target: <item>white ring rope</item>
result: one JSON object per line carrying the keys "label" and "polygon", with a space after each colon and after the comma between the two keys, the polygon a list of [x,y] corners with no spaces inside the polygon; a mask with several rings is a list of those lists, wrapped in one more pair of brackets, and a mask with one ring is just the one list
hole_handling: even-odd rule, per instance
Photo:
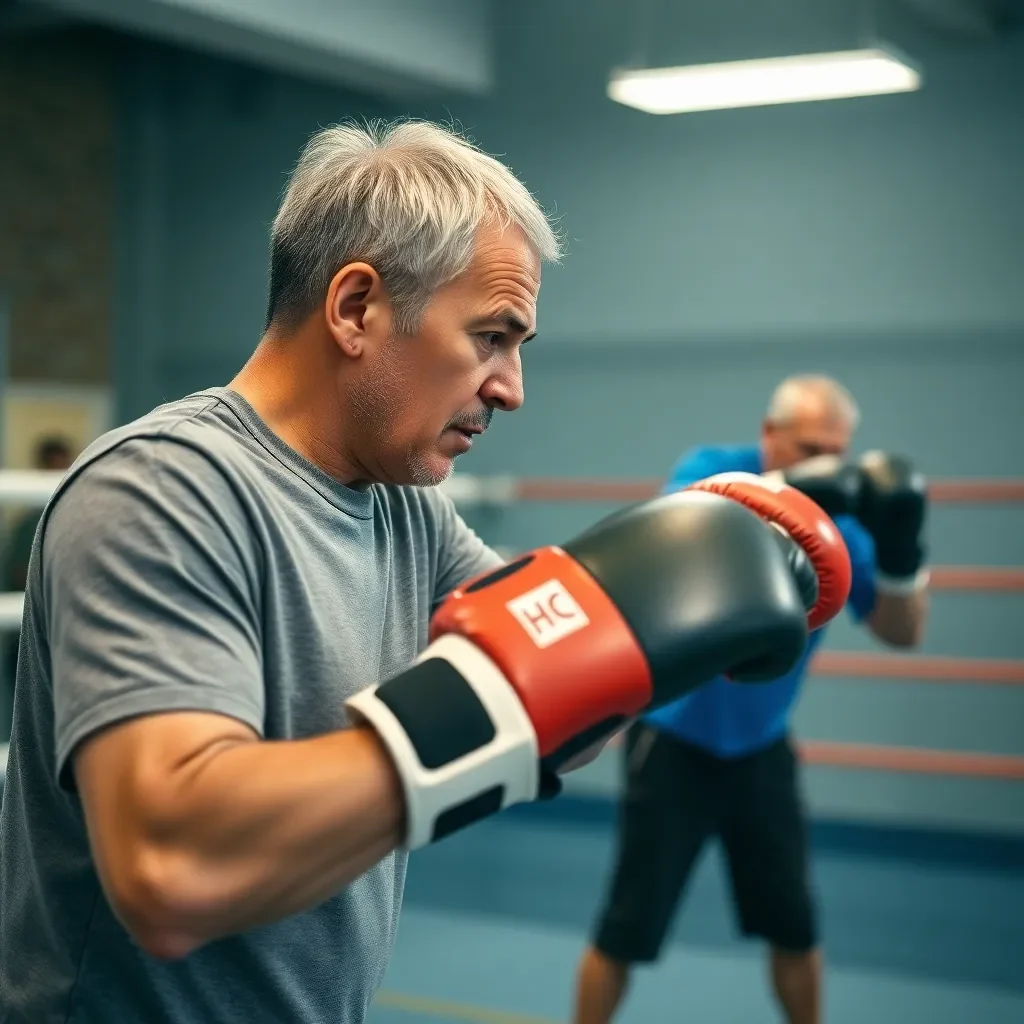
{"label": "white ring rope", "polygon": [[[0,506],[21,506],[36,508],[44,506],[64,475],[64,471],[0,470]],[[23,592],[0,593],[0,633],[19,630],[21,624],[24,599]],[[0,759],[6,764],[6,749]]]}
{"label": "white ring rope", "polygon": [[16,631],[20,629],[23,614],[24,594],[20,592],[10,592],[8,593],[0,593],[0,633],[7,631]]}
{"label": "white ring rope", "polygon": [[0,470],[0,505],[6,505],[40,507],[45,504],[64,475],[64,471],[42,471]]}

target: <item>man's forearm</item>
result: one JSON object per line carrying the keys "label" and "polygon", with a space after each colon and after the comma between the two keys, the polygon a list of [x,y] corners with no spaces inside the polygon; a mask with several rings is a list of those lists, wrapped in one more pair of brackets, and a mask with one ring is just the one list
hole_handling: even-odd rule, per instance
{"label": "man's forearm", "polygon": [[305,910],[329,898],[396,847],[403,833],[404,804],[400,784],[389,756],[370,729],[354,729],[301,741],[262,742],[248,741],[220,744],[177,768],[164,787],[137,790],[160,795],[151,808],[132,808],[138,823],[129,862],[112,855],[111,884],[121,898],[113,900],[137,938],[154,955],[177,958],[214,939],[267,924]]}
{"label": "man's forearm", "polygon": [[896,594],[878,591],[875,606],[868,620],[868,624],[873,634],[885,643],[901,647],[917,647],[922,642],[929,609],[928,593],[926,588],[911,594]]}

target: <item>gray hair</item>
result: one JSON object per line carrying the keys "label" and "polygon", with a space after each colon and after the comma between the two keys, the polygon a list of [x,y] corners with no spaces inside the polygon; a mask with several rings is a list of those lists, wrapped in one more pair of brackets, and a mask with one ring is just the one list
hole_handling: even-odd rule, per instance
{"label": "gray hair", "polygon": [[792,423],[805,397],[812,395],[822,401],[827,412],[846,423],[855,431],[860,422],[860,409],[852,394],[841,384],[832,378],[822,375],[797,375],[783,380],[772,393],[766,417],[770,423],[782,425]]}
{"label": "gray hair", "polygon": [[290,179],[272,229],[270,291],[266,324],[294,328],[321,304],[333,275],[348,262],[364,261],[378,271],[392,301],[398,332],[413,332],[433,292],[463,272],[472,260],[478,227],[491,220],[503,228],[517,226],[542,261],[557,262],[561,257],[560,243],[553,226],[532,195],[507,167],[452,130],[429,122],[406,120],[396,122],[344,123],[321,130],[307,144]]}

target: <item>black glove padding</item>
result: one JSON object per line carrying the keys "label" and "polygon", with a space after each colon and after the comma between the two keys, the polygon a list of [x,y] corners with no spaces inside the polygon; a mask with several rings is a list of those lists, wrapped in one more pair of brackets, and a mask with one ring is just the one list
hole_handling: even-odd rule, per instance
{"label": "black glove padding", "polygon": [[862,476],[858,466],[834,455],[823,455],[808,459],[777,473],[767,473],[766,476],[779,476],[788,484],[808,496],[830,517],[841,515],[856,515],[861,498]]}
{"label": "black glove padding", "polygon": [[927,482],[907,457],[874,451],[862,455],[857,464],[863,481],[857,517],[875,541],[876,563],[880,573],[893,579],[906,580],[915,577],[925,563],[927,553],[923,536],[927,507]]}

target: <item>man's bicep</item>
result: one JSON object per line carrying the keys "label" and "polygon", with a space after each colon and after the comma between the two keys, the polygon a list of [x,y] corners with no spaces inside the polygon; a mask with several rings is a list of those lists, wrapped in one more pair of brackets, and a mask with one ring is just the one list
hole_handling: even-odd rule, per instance
{"label": "man's bicep", "polygon": [[245,553],[245,519],[232,508],[230,495],[217,492],[224,485],[198,455],[183,449],[168,466],[168,453],[130,453],[89,468],[58,501],[47,523],[42,549],[45,604],[54,698],[57,762],[63,784],[69,784],[68,756],[85,738],[114,723],[156,712],[204,711],[234,718],[259,732],[263,715],[262,667],[257,584]]}
{"label": "man's bicep", "polygon": [[70,760],[78,788],[87,807],[116,810],[117,797],[126,787],[150,790],[210,751],[225,744],[258,740],[258,736],[252,728],[235,718],[208,712],[168,712],[146,714],[117,722],[93,732],[72,750]]}
{"label": "man's bicep", "polygon": [[236,719],[206,712],[148,714],[118,722],[90,733],[70,752],[68,769],[81,802],[92,855],[106,895],[123,922],[130,925],[133,889],[144,852],[168,837],[167,823],[175,820],[176,797],[201,770],[207,758],[228,745],[251,742],[257,738],[253,730]]}

